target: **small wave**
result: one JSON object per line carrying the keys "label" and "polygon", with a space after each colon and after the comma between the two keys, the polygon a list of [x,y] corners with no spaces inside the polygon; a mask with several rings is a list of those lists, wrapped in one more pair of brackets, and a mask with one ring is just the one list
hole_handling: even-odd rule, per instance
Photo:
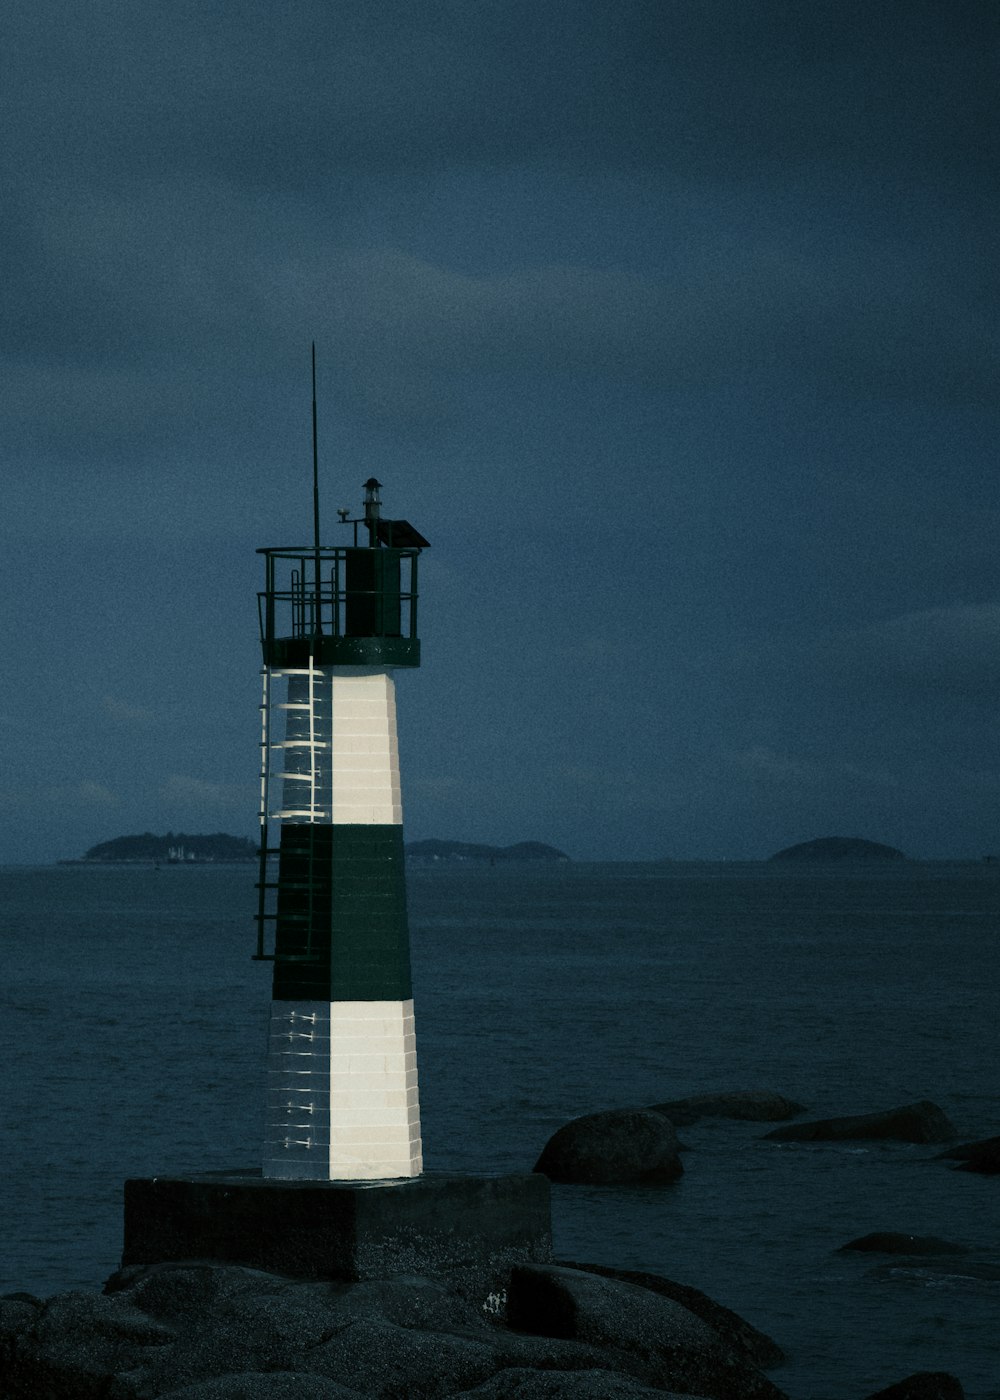
{"label": "small wave", "polygon": [[927,1288],[944,1289],[956,1289],[974,1285],[985,1286],[991,1290],[1000,1284],[1000,1265],[984,1263],[972,1263],[959,1266],[950,1264],[947,1269],[915,1266],[893,1265],[872,1272],[897,1280],[917,1284]]}

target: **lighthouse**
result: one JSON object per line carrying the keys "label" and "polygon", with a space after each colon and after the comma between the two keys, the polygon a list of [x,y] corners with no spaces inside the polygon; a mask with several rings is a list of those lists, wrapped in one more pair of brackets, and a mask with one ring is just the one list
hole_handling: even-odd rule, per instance
{"label": "lighthouse", "polygon": [[257,605],[262,653],[260,827],[256,952],[272,969],[262,1150],[253,1166],[128,1179],[124,1189],[123,1265],[210,1259],[298,1277],[349,1281],[457,1271],[486,1301],[499,1295],[512,1265],[552,1259],[548,1180],[537,1172],[506,1175],[424,1172],[408,933],[394,672],[419,665],[418,560],[428,543],[406,520],[382,518],[381,482],[365,480],[362,512],[338,511],[345,543],[321,544],[313,354],[313,539],[309,545],[260,549],[265,574]]}
{"label": "lighthouse", "polygon": [[408,522],[382,518],[380,482],[366,480],[362,515],[338,512],[350,543],[321,546],[316,502],[314,541],[310,546],[261,548],[265,577],[258,599],[262,655],[260,833],[256,958],[273,963],[262,1173],[265,1180],[370,1181],[417,1177],[422,1170],[418,1082],[407,918],[394,671],[420,665],[417,625],[418,557],[428,543]]}

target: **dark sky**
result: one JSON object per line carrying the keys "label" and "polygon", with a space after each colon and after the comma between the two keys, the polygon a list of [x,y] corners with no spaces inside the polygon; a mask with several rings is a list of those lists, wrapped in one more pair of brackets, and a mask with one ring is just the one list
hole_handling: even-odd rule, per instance
{"label": "dark sky", "polygon": [[257,547],[310,537],[309,341],[318,341],[324,535],[340,544],[333,508],[358,504],[368,475],[382,479],[387,515],[408,517],[433,543],[422,562],[423,668],[397,680],[407,837],[551,841],[578,858],[754,858],[815,835],[862,835],[928,857],[1000,850],[997,318],[997,5],[960,0],[833,2],[498,0],[37,0],[4,7],[0,28],[3,566],[6,667],[0,861],[50,860],[130,830],[255,831],[258,718]]}

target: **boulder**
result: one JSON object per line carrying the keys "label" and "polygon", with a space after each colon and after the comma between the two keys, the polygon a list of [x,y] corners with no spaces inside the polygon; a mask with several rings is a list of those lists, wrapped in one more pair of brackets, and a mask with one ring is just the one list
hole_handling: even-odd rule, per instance
{"label": "boulder", "polygon": [[582,1116],[564,1125],[549,1139],[533,1169],[556,1182],[584,1184],[660,1184],[676,1180],[683,1172],[674,1125],[662,1114],[645,1109],[613,1110]]}
{"label": "boulder", "polygon": [[20,1339],[34,1327],[44,1306],[41,1301],[28,1294],[6,1294],[0,1301],[0,1379],[9,1370]]}
{"label": "boulder", "polygon": [[218,1377],[163,1394],[159,1400],[365,1400],[359,1393],[328,1378],[301,1372],[243,1372]]}
{"label": "boulder", "polygon": [[274,1276],[248,1267],[195,1261],[187,1262],[128,1266],[111,1275],[104,1284],[103,1293],[107,1296],[123,1295],[133,1305],[150,1315],[165,1318],[183,1317],[195,1312],[209,1312],[240,1294],[265,1291],[274,1286]]}
{"label": "boulder", "polygon": [[[136,1306],[167,1322],[175,1334],[174,1346],[146,1359],[142,1377],[159,1393],[217,1377],[248,1372],[318,1370],[307,1359],[335,1332],[349,1324],[337,1311],[337,1286],[303,1282],[237,1266],[211,1265],[167,1265],[150,1270],[132,1291],[113,1294],[115,1300],[133,1299]],[[190,1303],[185,1308],[184,1293],[190,1287]]]}
{"label": "boulder", "polygon": [[958,1379],[949,1373],[939,1372],[918,1372],[905,1379],[868,1397],[867,1400],[964,1400],[964,1390]]}
{"label": "boulder", "polygon": [[957,1159],[960,1163],[955,1170],[986,1174],[1000,1174],[1000,1137],[993,1137],[958,1146],[940,1155],[946,1158]]}
{"label": "boulder", "polygon": [[575,1340],[607,1350],[611,1369],[629,1372],[641,1381],[719,1400],[781,1400],[783,1394],[757,1369],[724,1344],[714,1329],[676,1301],[629,1283],[558,1265],[526,1265],[513,1268],[508,1291],[507,1315],[510,1325],[532,1333]]}
{"label": "boulder", "polygon": [[[28,1297],[0,1299],[0,1395],[3,1400],[339,1400],[426,1400],[468,1393],[495,1400],[510,1393],[528,1400],[578,1395],[611,1400],[644,1400],[648,1387],[661,1396],[667,1386],[714,1400],[776,1400],[780,1395],[748,1361],[746,1347],[734,1351],[702,1319],[667,1296],[668,1283],[649,1276],[648,1288],[568,1268],[514,1285],[509,1297],[471,1297],[464,1277],[397,1277],[354,1283],[297,1279],[237,1266],[190,1261],[124,1269],[109,1280],[104,1294],[69,1293],[41,1303]],[[552,1312],[570,1313],[570,1323],[550,1325]],[[547,1318],[531,1289],[549,1299]],[[507,1305],[519,1326],[506,1325]]]}
{"label": "boulder", "polygon": [[[283,1400],[286,1394],[318,1400],[348,1400],[400,1394],[437,1394],[477,1385],[505,1364],[493,1344],[495,1332],[478,1308],[459,1296],[450,1298],[436,1279],[396,1279],[356,1285],[299,1280],[236,1266],[194,1262],[128,1269],[111,1278],[105,1295],[67,1294],[50,1300],[40,1312],[23,1302],[9,1302],[0,1315],[15,1309],[0,1394],[12,1400],[142,1400],[179,1391],[189,1400]],[[287,1378],[303,1373],[312,1377],[308,1391]],[[436,1331],[431,1322],[454,1328],[454,1332]],[[260,1378],[280,1374],[283,1381]]]}
{"label": "boulder", "polygon": [[[126,1302],[116,1303],[100,1295],[76,1290],[47,1300],[30,1321],[5,1340],[3,1400],[38,1400],[41,1396],[70,1400],[105,1400],[110,1376],[133,1369],[174,1341],[174,1332]],[[123,1398],[135,1393],[126,1387],[122,1391]]]}
{"label": "boulder", "polygon": [[639,1271],[621,1270],[602,1265],[581,1263],[564,1263],[560,1262],[562,1267],[582,1270],[642,1287],[681,1304],[713,1328],[722,1341],[753,1364],[763,1369],[781,1365],[786,1359],[785,1354],[775,1341],[749,1324],[737,1314],[713,1300],[696,1288],[678,1283],[661,1276]]}
{"label": "boulder", "polygon": [[358,1320],[303,1356],[304,1368],[324,1375],[377,1400],[444,1395],[476,1386],[500,1369],[501,1364],[485,1326],[478,1336],[471,1328],[464,1334],[437,1332],[398,1327],[378,1317]]}
{"label": "boulder", "polygon": [[804,1106],[779,1094],[768,1091],[733,1091],[724,1093],[695,1095],[649,1106],[650,1110],[665,1115],[677,1127],[686,1127],[704,1117],[717,1117],[747,1121],[784,1121],[806,1110]]}
{"label": "boulder", "polygon": [[893,1140],[914,1143],[935,1143],[947,1141],[955,1136],[955,1130],[943,1111],[930,1101],[921,1101],[882,1112],[812,1121],[778,1128],[764,1135],[766,1139],[797,1142],[863,1140]]}
{"label": "boulder", "polygon": [[841,1246],[839,1252],[852,1251],[910,1255],[951,1255],[968,1253],[967,1247],[936,1237],[927,1237],[895,1232],[874,1232]]}
{"label": "boulder", "polygon": [[261,1372],[305,1372],[367,1398],[410,1393],[416,1396],[475,1386],[503,1365],[494,1348],[492,1331],[466,1300],[450,1294],[440,1281],[415,1276],[350,1284],[295,1279],[238,1266],[188,1263],[125,1271],[108,1285],[129,1285],[115,1294],[169,1320],[177,1338],[169,1353],[151,1360],[142,1380],[156,1394],[216,1380],[236,1385],[232,1377]]}

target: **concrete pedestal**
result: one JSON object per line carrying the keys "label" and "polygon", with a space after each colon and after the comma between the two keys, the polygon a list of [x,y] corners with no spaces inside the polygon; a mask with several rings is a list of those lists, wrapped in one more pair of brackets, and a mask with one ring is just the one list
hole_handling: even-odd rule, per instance
{"label": "concrete pedestal", "polygon": [[212,1260],[301,1277],[353,1281],[404,1274],[437,1274],[461,1268],[492,1276],[518,1264],[551,1259],[549,1180],[538,1174],[485,1177],[428,1173],[412,1179],[366,1182],[266,1180],[257,1170],[131,1180],[126,1181],[123,1266],[183,1260]]}

